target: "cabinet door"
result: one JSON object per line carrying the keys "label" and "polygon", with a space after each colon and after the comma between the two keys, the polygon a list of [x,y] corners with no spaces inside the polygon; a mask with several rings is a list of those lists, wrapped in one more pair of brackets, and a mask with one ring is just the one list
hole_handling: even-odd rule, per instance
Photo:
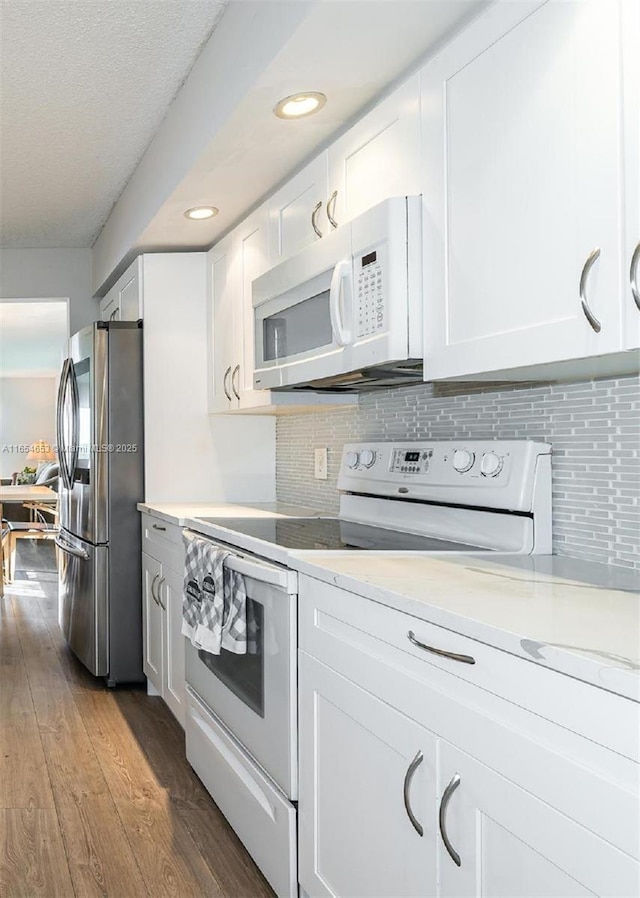
{"label": "cabinet door", "polygon": [[350,220],[385,199],[394,196],[420,194],[420,82],[417,74],[383,101],[329,148],[329,196],[336,192],[335,200],[331,202],[329,210],[338,225]]}
{"label": "cabinet door", "polygon": [[182,617],[182,592],[183,584],[181,575],[171,569],[163,568],[163,575],[157,590],[160,599],[165,608],[166,622],[166,645],[165,674],[163,688],[163,698],[183,728],[185,723],[185,637],[181,635]]}
{"label": "cabinet door", "polygon": [[640,348],[640,55],[637,50],[640,45],[640,4],[635,0],[624,0],[622,11],[624,115],[625,131],[625,174],[624,188],[625,204],[626,248],[623,260],[623,302],[625,313],[625,348],[630,349]]}
{"label": "cabinet door", "polygon": [[[299,651],[300,755],[299,836],[299,877],[302,888],[309,896],[386,896],[433,896],[436,890],[435,769],[436,738],[409,719],[305,653]],[[413,825],[405,805],[405,792],[407,804],[416,820]]]}
{"label": "cabinet door", "polygon": [[325,151],[309,164],[268,200],[270,256],[270,264],[274,265],[297,252],[321,237],[313,229],[314,209],[316,225],[322,234],[326,234],[329,228],[325,213],[324,204],[327,198],[327,155]]}
{"label": "cabinet door", "polygon": [[208,371],[208,412],[227,411],[238,406],[238,401],[231,392],[231,376],[239,355],[236,350],[237,338],[236,322],[238,299],[237,280],[234,262],[234,236],[232,232],[209,252],[207,262],[207,279],[209,340]]}
{"label": "cabinet door", "polygon": [[119,301],[117,293],[112,290],[104,297],[99,306],[100,320],[107,321],[120,319]]}
{"label": "cabinet door", "polygon": [[136,260],[119,280],[118,287],[120,317],[122,320],[135,321],[142,317],[141,300],[141,290],[140,261]]}
{"label": "cabinet door", "polygon": [[239,367],[234,369],[232,380],[232,390],[239,392],[240,408],[249,408],[266,405],[270,402],[270,391],[254,391],[253,386],[254,356],[254,318],[252,300],[252,281],[266,271],[269,265],[268,212],[266,204],[248,217],[236,231],[236,248],[241,294],[241,302],[238,311],[238,322],[241,332],[241,342],[242,352],[236,363]]}
{"label": "cabinet door", "polygon": [[637,862],[609,843],[461,751],[441,741],[439,748],[440,835],[438,839],[441,898],[468,896],[487,898],[577,898],[581,896],[632,896],[640,894]]}
{"label": "cabinet door", "polygon": [[[516,3],[497,2],[422,70],[422,173],[425,292],[425,379],[490,372],[611,352],[621,349],[622,146],[620,24],[620,0],[526,0]],[[592,327],[581,303],[580,283],[594,319]]]}
{"label": "cabinet door", "polygon": [[148,554],[142,553],[143,595],[143,668],[144,672],[159,694],[163,693],[164,671],[165,615],[159,602],[157,589],[162,573],[162,565]]}

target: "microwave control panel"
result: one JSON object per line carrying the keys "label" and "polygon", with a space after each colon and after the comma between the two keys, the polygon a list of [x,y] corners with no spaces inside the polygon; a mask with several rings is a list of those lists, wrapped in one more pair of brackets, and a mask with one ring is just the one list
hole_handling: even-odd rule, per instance
{"label": "microwave control panel", "polygon": [[357,337],[364,337],[376,334],[384,329],[385,307],[383,288],[383,271],[381,253],[379,249],[355,257],[354,261],[355,271],[355,307],[357,322]]}

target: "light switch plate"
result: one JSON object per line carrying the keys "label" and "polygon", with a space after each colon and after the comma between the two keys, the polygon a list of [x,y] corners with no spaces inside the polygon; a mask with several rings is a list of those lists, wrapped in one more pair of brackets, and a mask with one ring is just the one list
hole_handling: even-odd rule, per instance
{"label": "light switch plate", "polygon": [[328,449],[325,447],[315,449],[315,454],[314,475],[315,479],[319,479],[324,480],[328,479]]}

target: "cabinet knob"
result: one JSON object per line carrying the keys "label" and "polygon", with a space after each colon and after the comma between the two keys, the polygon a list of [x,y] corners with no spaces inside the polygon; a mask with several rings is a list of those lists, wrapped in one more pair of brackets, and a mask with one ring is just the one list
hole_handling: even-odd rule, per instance
{"label": "cabinet knob", "polygon": [[223,379],[223,389],[226,396],[230,402],[232,398],[229,392],[228,385],[228,378],[230,374],[231,370],[231,365],[226,370]]}
{"label": "cabinet knob", "polygon": [[166,579],[164,576],[159,579],[157,590],[157,597],[159,606],[164,610],[166,610],[166,607],[162,600],[160,596],[160,591]]}
{"label": "cabinet knob", "polygon": [[312,227],[315,233],[319,238],[323,238],[323,233],[319,228],[317,224],[316,218],[318,213],[324,204],[320,200],[315,207],[312,213],[311,218]]}
{"label": "cabinet knob", "polygon": [[412,809],[410,801],[410,788],[413,777],[417,769],[423,761],[423,752],[419,750],[407,769],[404,780],[403,790],[403,794],[405,809],[411,823],[418,834],[421,838],[424,834],[424,830],[422,826],[415,816]]}
{"label": "cabinet knob", "polygon": [[238,387],[238,381],[237,381],[240,369],[240,365],[238,363],[233,370],[231,378],[231,387],[236,398],[240,400],[239,392]]}
{"label": "cabinet knob", "polygon": [[151,594],[154,601],[157,605],[161,605],[155,591],[155,586],[156,582],[160,576],[160,574],[156,573],[153,578],[150,588]]}
{"label": "cabinet knob", "polygon": [[335,208],[338,192],[336,189],[332,194],[328,200],[326,205],[327,215],[332,228],[336,229],[338,226],[338,222],[336,221],[334,216],[335,212]]}
{"label": "cabinet knob", "polygon": [[582,309],[586,318],[593,330],[598,334],[601,330],[601,323],[593,313],[589,305],[586,292],[588,277],[591,269],[599,257],[601,252],[599,246],[590,253],[585,262],[581,274],[579,288]]}
{"label": "cabinet knob", "polygon": [[633,253],[630,268],[630,283],[632,295],[638,310],[640,310],[640,289],[638,285],[638,270],[640,263],[640,243],[638,243]]}
{"label": "cabinet knob", "polygon": [[439,811],[439,827],[441,836],[446,849],[451,858],[458,867],[462,866],[460,856],[453,846],[449,839],[446,827],[446,814],[449,802],[453,794],[460,784],[461,780],[460,776],[456,773],[451,779],[444,791],[441,799]]}

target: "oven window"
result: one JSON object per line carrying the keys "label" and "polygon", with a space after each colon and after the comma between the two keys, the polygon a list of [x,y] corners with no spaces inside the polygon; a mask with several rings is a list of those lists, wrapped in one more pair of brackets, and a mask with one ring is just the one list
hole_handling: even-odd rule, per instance
{"label": "oven window", "polygon": [[237,654],[223,650],[217,656],[199,649],[198,656],[207,668],[245,704],[261,717],[264,717],[264,636],[263,617],[264,609],[262,605],[247,598],[247,617],[252,619],[255,626],[255,638],[249,648],[254,649],[244,654]]}
{"label": "oven window", "polygon": [[332,344],[333,339],[330,316],[329,291],[327,290],[270,316],[263,321],[263,353],[264,361],[273,361]]}

